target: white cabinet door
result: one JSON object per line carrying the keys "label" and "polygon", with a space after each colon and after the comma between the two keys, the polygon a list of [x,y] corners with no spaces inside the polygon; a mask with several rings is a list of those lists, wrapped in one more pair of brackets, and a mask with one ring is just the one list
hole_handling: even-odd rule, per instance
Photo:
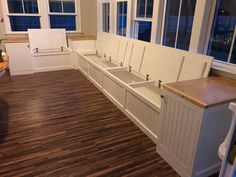
{"label": "white cabinet door", "polygon": [[31,55],[29,45],[28,43],[7,43],[9,44],[5,44],[7,53],[8,53],[10,58],[9,65],[11,75],[15,75],[28,74],[33,73],[33,67]]}

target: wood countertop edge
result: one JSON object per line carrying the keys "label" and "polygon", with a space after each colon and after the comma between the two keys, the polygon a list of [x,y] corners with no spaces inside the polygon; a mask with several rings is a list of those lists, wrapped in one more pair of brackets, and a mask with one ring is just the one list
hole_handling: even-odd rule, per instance
{"label": "wood countertop edge", "polygon": [[82,37],[78,36],[76,37],[67,37],[68,40],[76,41],[87,40],[96,40],[96,36],[80,36]]}
{"label": "wood countertop edge", "polygon": [[198,100],[188,96],[188,95],[182,92],[177,90],[178,89],[174,89],[174,88],[167,85],[163,85],[163,89],[164,88],[169,91],[181,97],[182,98],[183,98],[193,103],[194,104],[199,106],[203,108],[207,108],[208,106],[208,105]]}
{"label": "wood countertop edge", "polygon": [[221,101],[210,103],[205,103],[188,95],[183,92],[176,89],[168,85],[163,85],[163,89],[164,88],[169,91],[179,96],[184,99],[189,101],[194,104],[200,107],[205,109],[210,107],[226,103],[236,101],[236,98],[230,98],[223,100],[225,101]]}

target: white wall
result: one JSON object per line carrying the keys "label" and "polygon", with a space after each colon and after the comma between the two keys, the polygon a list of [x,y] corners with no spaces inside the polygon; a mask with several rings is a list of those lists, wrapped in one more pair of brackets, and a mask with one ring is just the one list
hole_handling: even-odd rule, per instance
{"label": "white wall", "polygon": [[81,10],[81,24],[82,26],[81,31],[86,34],[90,34],[95,35],[97,34],[97,1],[95,0],[80,0]]}

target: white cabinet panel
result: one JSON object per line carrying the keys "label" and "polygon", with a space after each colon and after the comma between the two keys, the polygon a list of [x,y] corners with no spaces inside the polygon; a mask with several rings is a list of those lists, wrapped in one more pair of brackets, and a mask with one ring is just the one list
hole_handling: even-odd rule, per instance
{"label": "white cabinet panel", "polygon": [[218,150],[219,146],[223,141],[227,133],[230,123],[231,113],[228,109],[228,104],[217,105],[206,109],[200,107],[164,89],[164,99],[162,103],[160,121],[157,131],[159,136],[157,144],[157,151],[182,177],[202,177],[209,176],[219,171],[221,165],[221,161],[218,156]]}
{"label": "white cabinet panel", "polygon": [[9,62],[9,66],[11,75],[15,75],[28,74],[33,73],[33,67],[30,50],[29,45],[28,43],[7,43],[6,45],[5,43],[7,54],[8,52],[10,60]]}
{"label": "white cabinet panel", "polygon": [[142,125],[141,128],[155,143],[158,136],[157,133],[157,127],[159,119],[159,113],[147,104],[142,100],[135,95],[128,91],[126,91],[126,105],[125,110],[132,116]]}

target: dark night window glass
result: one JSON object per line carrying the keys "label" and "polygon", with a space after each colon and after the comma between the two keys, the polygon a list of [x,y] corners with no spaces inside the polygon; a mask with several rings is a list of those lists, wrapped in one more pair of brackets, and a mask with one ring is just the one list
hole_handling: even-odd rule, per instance
{"label": "dark night window glass", "polygon": [[136,28],[138,28],[138,38],[137,36],[138,40],[140,40],[150,42],[151,38],[151,33],[152,23],[150,22],[141,21],[137,21],[136,24]]}
{"label": "dark night window glass", "polygon": [[23,7],[22,0],[8,0],[8,7],[9,13],[23,13]]}
{"label": "dark night window glass", "polygon": [[10,22],[12,31],[27,31],[29,29],[39,29],[40,27],[40,20],[38,16],[10,16],[9,19],[10,17]]}
{"label": "dark night window glass", "polygon": [[171,47],[175,47],[175,42],[177,29],[178,13],[179,15],[180,0],[169,0],[167,1],[166,10],[165,23],[164,28],[163,45],[169,46]]}
{"label": "dark night window glass", "polygon": [[50,15],[50,20],[51,28],[64,28],[68,31],[72,31],[76,30],[76,18],[75,20],[76,16],[74,15]]}
{"label": "dark night window glass", "polygon": [[32,14],[36,14],[40,13],[38,11],[38,7],[37,0],[8,0],[8,7],[10,15],[12,13],[17,13]]}
{"label": "dark night window glass", "polygon": [[[9,0],[7,1],[8,3],[9,17],[11,29],[13,31],[26,31],[31,28],[36,28],[36,29],[40,28],[40,17],[38,16],[26,16],[22,14],[37,14],[39,13],[37,0]],[[21,16],[16,16],[13,14],[18,13],[23,15]]]}
{"label": "dark night window glass", "polygon": [[103,19],[103,32],[109,32],[110,30],[110,21],[109,23],[110,17],[110,4],[108,3],[103,3],[102,12],[103,16],[102,21]]}
{"label": "dark night window glass", "polygon": [[38,7],[37,0],[24,0],[24,5],[25,13],[36,14],[40,13],[38,11]]}
{"label": "dark night window glass", "polygon": [[[181,49],[188,50],[189,48],[190,41],[192,29],[194,14],[195,10],[196,0],[182,0],[182,4],[180,4],[181,0],[167,0],[166,12],[165,21],[164,32],[163,41],[163,45],[164,45]],[[179,12],[180,10],[180,14],[179,16]],[[178,35],[177,33],[178,30]]]}
{"label": "dark night window glass", "polygon": [[75,4],[74,0],[66,0],[68,1],[63,1],[63,8],[65,13],[75,13]]}
{"label": "dark night window glass", "polygon": [[127,19],[127,3],[126,1],[124,2],[117,2],[117,34],[122,36],[126,36]]}
{"label": "dark night window glass", "polygon": [[49,6],[50,12],[62,12],[62,4],[61,0],[49,0]]}
{"label": "dark night window glass", "polygon": [[233,50],[231,58],[231,61],[230,62],[234,64],[236,64],[236,40],[234,43]]}
{"label": "dark night window glass", "polygon": [[182,49],[184,50],[188,50],[189,48],[190,41],[192,30],[193,21],[194,15],[195,10],[196,0],[182,0],[182,4],[180,17],[179,24],[178,33],[177,44],[176,48]]}
{"label": "dark night window glass", "polygon": [[145,0],[137,0],[137,17],[145,17]]}
{"label": "dark night window glass", "polygon": [[152,18],[153,12],[153,0],[147,0],[146,14],[147,19],[148,18]]}
{"label": "dark night window glass", "polygon": [[153,10],[153,0],[137,0],[137,9],[136,16],[142,18],[152,18]]}
{"label": "dark night window glass", "polygon": [[[211,34],[208,47],[208,55],[214,56],[217,60],[224,61],[226,62],[231,60],[232,63],[236,63],[235,54],[235,44],[236,43],[232,44],[232,39],[233,39],[236,22],[236,5],[235,0],[218,0],[215,12],[215,14],[211,31]],[[234,49],[230,59],[230,53],[231,45],[234,45]]]}

